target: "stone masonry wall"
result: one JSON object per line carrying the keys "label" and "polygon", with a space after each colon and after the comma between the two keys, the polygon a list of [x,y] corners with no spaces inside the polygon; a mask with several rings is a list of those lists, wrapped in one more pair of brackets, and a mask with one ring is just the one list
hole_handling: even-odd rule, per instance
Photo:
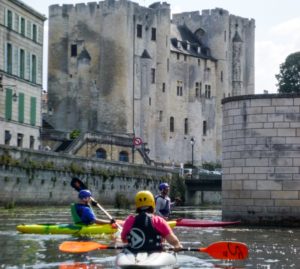
{"label": "stone masonry wall", "polygon": [[158,191],[158,186],[161,181],[170,181],[172,177],[170,170],[143,165],[140,165],[95,159],[85,159],[80,157],[48,152],[28,150],[0,145],[0,205],[17,204],[42,205],[43,204],[51,205],[58,204],[65,205],[77,200],[77,193],[70,185],[71,179],[75,176],[81,179],[88,187],[92,192],[95,199],[104,204],[115,204],[115,200],[118,195],[122,195],[125,198],[132,204],[136,192],[145,189],[152,191],[155,195]]}
{"label": "stone masonry wall", "polygon": [[283,95],[271,94],[269,95],[253,95],[234,97],[223,99],[223,166],[222,189],[222,209],[223,219],[241,219],[244,223],[263,224],[300,225],[300,175],[299,171],[300,159],[300,95]]}

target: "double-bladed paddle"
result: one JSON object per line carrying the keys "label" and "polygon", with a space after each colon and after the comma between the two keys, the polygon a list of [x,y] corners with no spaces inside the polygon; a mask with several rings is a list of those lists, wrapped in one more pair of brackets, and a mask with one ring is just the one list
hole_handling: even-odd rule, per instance
{"label": "double-bladed paddle", "polygon": [[[75,177],[73,177],[71,182],[71,186],[77,191],[79,192],[80,191],[88,188],[79,178]],[[92,205],[94,205],[96,206],[105,213],[107,217],[111,220],[113,219],[111,215],[96,201],[93,197],[91,197]],[[122,228],[118,223],[115,223],[118,228],[119,231],[123,229]]]}
{"label": "double-bladed paddle", "polygon": [[[248,256],[248,248],[246,244],[239,242],[223,241],[213,243],[207,247],[195,248],[184,248],[179,251],[192,251],[203,252],[208,254],[212,257],[216,259],[235,260],[245,260]],[[115,246],[117,247],[101,244],[96,242],[88,241],[66,241],[59,246],[59,250],[70,253],[82,253],[96,250],[115,249],[123,249],[123,246]]]}

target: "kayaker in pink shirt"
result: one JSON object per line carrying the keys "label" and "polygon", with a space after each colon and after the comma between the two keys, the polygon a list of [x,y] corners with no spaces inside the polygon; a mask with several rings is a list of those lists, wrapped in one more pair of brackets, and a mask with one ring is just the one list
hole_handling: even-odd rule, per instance
{"label": "kayaker in pink shirt", "polygon": [[137,215],[132,215],[128,216],[123,225],[123,229],[121,234],[121,238],[123,242],[127,244],[126,248],[132,252],[136,253],[139,252],[148,252],[163,251],[163,244],[164,239],[171,245],[173,246],[175,251],[179,250],[183,247],[180,242],[166,221],[162,217],[154,215],[155,203],[154,197],[151,192],[147,191],[141,191],[136,194],[135,200],[136,208]]}

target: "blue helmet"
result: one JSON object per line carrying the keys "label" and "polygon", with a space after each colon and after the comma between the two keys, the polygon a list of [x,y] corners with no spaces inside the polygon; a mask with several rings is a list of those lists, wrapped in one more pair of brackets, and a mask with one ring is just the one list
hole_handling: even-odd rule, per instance
{"label": "blue helmet", "polygon": [[86,189],[82,190],[81,190],[78,195],[79,200],[80,199],[84,199],[92,196],[90,191]]}
{"label": "blue helmet", "polygon": [[169,188],[169,184],[165,182],[166,183],[161,183],[159,186],[159,190],[161,191],[167,188]]}

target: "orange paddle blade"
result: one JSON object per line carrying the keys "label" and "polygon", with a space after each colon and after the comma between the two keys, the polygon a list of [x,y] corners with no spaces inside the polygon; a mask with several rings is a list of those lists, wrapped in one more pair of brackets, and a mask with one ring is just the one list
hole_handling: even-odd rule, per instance
{"label": "orange paddle blade", "polygon": [[78,253],[87,252],[99,249],[107,249],[108,247],[107,245],[103,245],[96,242],[89,242],[83,241],[85,242],[71,241],[67,241],[60,244],[59,249],[60,250],[64,252],[74,253]]}
{"label": "orange paddle blade", "polygon": [[217,242],[212,244],[206,248],[199,248],[199,251],[207,253],[211,256],[216,259],[240,260],[246,259],[248,256],[248,248],[244,243],[227,241],[226,242],[220,241],[222,242]]}

